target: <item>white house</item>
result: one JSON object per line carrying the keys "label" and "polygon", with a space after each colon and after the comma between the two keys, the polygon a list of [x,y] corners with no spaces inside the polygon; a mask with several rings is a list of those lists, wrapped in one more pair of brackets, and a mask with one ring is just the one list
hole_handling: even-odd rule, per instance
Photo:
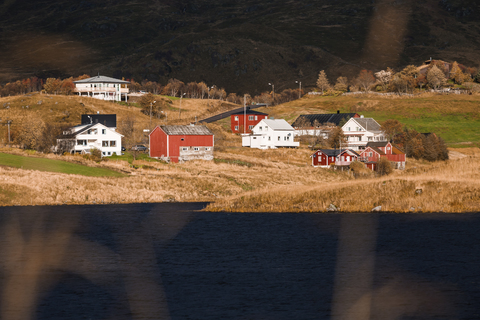
{"label": "white house", "polygon": [[127,96],[129,92],[128,85],[131,82],[104,76],[97,76],[86,79],[74,81],[75,87],[74,92],[78,93],[81,97],[82,95],[104,100],[121,101],[123,96],[126,103],[128,98]]}
{"label": "white house", "polygon": [[91,149],[98,149],[102,152],[102,156],[110,156],[114,154],[121,155],[121,139],[123,135],[115,131],[115,128],[108,127],[100,123],[93,123],[91,124],[85,124],[72,127],[62,133],[64,134],[57,139],[57,151],[60,151],[74,153],[89,153]]}
{"label": "white house", "polygon": [[386,141],[385,135],[381,129],[381,126],[372,118],[365,118],[362,116],[359,118],[351,118],[341,127],[347,139],[348,143],[348,148],[356,151],[365,149],[368,142],[373,142]]}
{"label": "white house", "polygon": [[283,119],[264,119],[252,128],[252,133],[247,135],[242,135],[242,146],[254,148],[265,149],[283,147],[299,147],[299,142],[294,142],[295,129]]}

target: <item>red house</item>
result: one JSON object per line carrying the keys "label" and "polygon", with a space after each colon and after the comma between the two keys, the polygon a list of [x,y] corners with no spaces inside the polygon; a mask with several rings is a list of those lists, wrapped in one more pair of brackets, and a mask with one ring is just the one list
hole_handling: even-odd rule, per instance
{"label": "red house", "polygon": [[391,142],[369,142],[364,150],[360,154],[360,160],[366,163],[367,167],[373,170],[376,168],[376,164],[380,158],[385,157],[390,161],[394,163],[396,169],[405,169],[406,156],[405,153],[390,143]]}
{"label": "red house", "polygon": [[209,160],[213,160],[214,139],[214,135],[206,126],[186,125],[170,125],[168,126],[158,126],[149,134],[149,142],[150,146],[149,153],[149,157],[157,158],[177,163],[178,162],[198,159]]}
{"label": "red house", "polygon": [[241,112],[235,113],[231,115],[231,129],[233,133],[251,133],[251,129],[256,125],[262,120],[267,118],[269,114],[262,113],[257,111],[251,110],[247,108],[245,112]]}
{"label": "red house", "polygon": [[358,159],[359,155],[355,151],[348,149],[320,149],[316,151],[311,155],[312,161],[312,166],[317,167],[322,167],[326,168],[333,164],[337,166],[348,166],[352,162]]}

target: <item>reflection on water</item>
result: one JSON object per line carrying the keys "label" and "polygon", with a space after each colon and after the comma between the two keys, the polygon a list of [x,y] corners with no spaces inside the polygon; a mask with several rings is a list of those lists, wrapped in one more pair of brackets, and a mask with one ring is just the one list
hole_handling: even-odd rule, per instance
{"label": "reflection on water", "polygon": [[1,293],[0,310],[2,319],[302,319],[479,319],[480,301],[479,237],[480,215],[373,215],[258,213],[211,213],[195,211],[204,207],[203,203],[181,204],[144,204],[101,206],[15,207],[1,209],[2,235],[0,239],[1,261]]}

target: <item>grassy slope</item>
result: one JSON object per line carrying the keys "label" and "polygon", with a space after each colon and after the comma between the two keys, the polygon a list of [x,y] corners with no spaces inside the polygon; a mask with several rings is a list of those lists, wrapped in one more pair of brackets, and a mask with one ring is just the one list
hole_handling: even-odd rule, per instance
{"label": "grassy slope", "polygon": [[127,175],[115,171],[103,168],[90,167],[64,161],[43,158],[31,157],[26,157],[12,154],[0,153],[0,165],[14,167],[30,170],[34,170],[72,174],[94,177],[122,177]]}
{"label": "grassy slope", "polygon": [[284,118],[291,123],[299,114],[322,113],[347,112],[356,112],[367,117],[372,117],[380,123],[388,119],[396,119],[420,132],[435,132],[445,140],[449,146],[461,146],[467,143],[480,144],[480,105],[480,95],[433,95],[425,94],[414,98],[407,98],[368,96],[309,97],[267,109],[259,110],[270,114],[278,118]]}

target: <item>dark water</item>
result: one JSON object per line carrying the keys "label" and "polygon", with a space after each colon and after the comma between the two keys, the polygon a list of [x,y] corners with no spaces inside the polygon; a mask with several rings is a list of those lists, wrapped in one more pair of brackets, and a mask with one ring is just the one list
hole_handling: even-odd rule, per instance
{"label": "dark water", "polygon": [[24,207],[2,208],[0,212],[2,227],[0,242],[2,266],[0,311],[3,319],[288,319],[480,319],[480,214],[451,215],[383,214],[344,215],[340,214],[236,213],[208,213],[195,211],[204,207],[202,203],[187,204],[151,204],[61,207]]}

